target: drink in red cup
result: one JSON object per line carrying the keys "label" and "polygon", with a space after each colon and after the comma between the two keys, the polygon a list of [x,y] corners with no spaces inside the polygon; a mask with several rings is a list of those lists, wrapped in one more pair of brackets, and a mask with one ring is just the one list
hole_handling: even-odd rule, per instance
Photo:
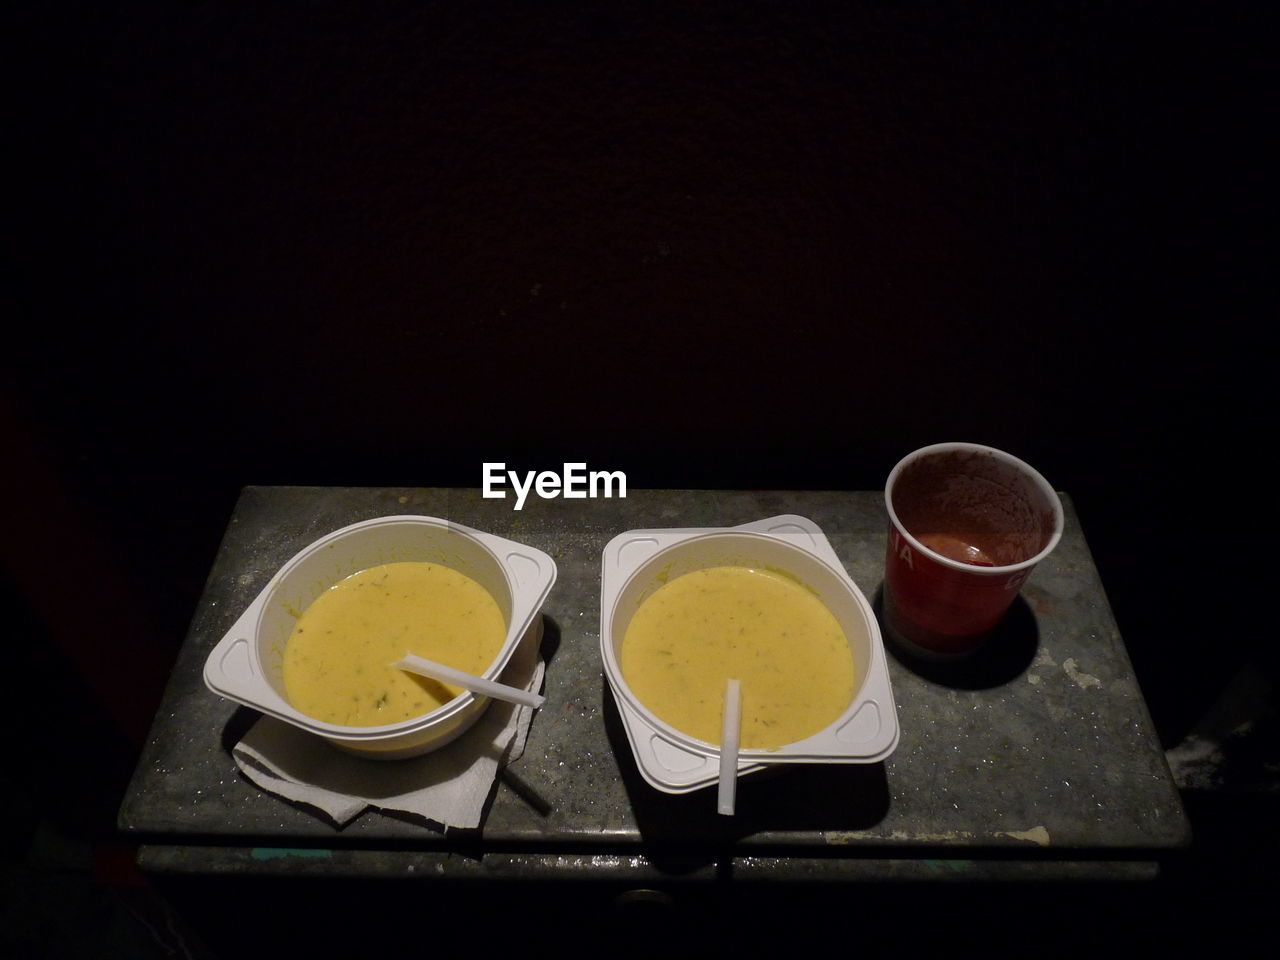
{"label": "drink in red cup", "polygon": [[1025,462],[1002,451],[977,444],[952,442],[926,446],[904,457],[889,474],[885,494],[889,525],[883,598],[885,627],[892,637],[915,652],[934,658],[956,657],[975,652],[1002,618],[1036,565],[1055,548],[1062,534],[1063,512],[1060,499],[1044,477]]}

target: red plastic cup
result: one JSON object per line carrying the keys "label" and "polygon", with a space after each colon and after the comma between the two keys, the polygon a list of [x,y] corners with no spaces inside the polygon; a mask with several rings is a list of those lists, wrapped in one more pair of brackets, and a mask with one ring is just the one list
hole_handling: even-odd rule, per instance
{"label": "red plastic cup", "polygon": [[1003,618],[1034,567],[1058,545],[1063,529],[1063,510],[1059,497],[1041,474],[1021,460],[997,449],[976,444],[952,442],[926,446],[904,457],[892,470],[886,483],[885,496],[889,522],[882,613],[888,633],[911,650],[931,658],[952,658],[974,653]]}

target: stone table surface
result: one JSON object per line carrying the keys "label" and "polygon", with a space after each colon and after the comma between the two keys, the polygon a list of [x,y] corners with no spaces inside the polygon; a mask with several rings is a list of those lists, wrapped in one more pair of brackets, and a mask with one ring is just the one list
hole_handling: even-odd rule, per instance
{"label": "stone table surface", "polygon": [[[697,878],[854,880],[891,877],[1002,878],[1145,878],[1190,841],[1188,823],[1071,500],[1064,495],[1067,523],[1060,545],[1035,571],[985,653],[957,666],[923,665],[889,646],[889,668],[902,739],[891,757],[875,764],[790,766],[741,779],[736,817],[717,815],[714,787],[679,796],[658,792],[640,777],[604,677],[599,649],[601,553],[608,540],[628,529],[731,526],[781,514],[800,514],[819,524],[854,581],[878,610],[886,532],[883,496],[873,491],[629,490],[626,496],[580,500],[530,498],[518,512],[512,499],[485,499],[479,489],[256,487],[242,490],[118,817],[122,833],[140,843],[139,863],[157,873],[225,874],[238,872],[513,879],[596,876],[628,882]],[[258,714],[209,693],[202,680],[203,660],[235,620],[292,554],[326,533],[355,521],[392,514],[419,514],[444,518],[537,547],[554,557],[559,573],[544,608],[545,705],[533,718],[524,754],[497,781],[479,830],[454,832],[369,809],[340,829],[315,811],[263,792],[239,773],[229,750]]]}

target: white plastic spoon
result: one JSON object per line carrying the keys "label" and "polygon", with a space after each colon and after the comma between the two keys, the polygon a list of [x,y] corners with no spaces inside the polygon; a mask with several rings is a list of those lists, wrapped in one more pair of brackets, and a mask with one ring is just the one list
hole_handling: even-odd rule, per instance
{"label": "white plastic spoon", "polygon": [[407,652],[405,656],[391,665],[408,671],[462,687],[473,692],[537,709],[546,701],[544,696],[470,674]]}
{"label": "white plastic spoon", "polygon": [[726,685],[719,761],[718,814],[734,815],[735,806],[740,728],[741,697],[739,679],[728,679]]}

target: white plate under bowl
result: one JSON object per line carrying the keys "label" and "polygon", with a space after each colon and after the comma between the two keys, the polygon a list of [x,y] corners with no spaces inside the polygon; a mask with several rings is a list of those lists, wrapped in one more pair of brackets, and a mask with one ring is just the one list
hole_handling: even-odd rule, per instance
{"label": "white plate under bowl", "polygon": [[605,547],[602,559],[601,608],[601,651],[606,677],[639,769],[645,780],[660,791],[677,794],[700,789],[719,781],[719,748],[689,736],[660,720],[632,692],[621,675],[619,652],[627,624],[640,604],[660,586],[678,575],[712,566],[761,565],[786,571],[814,591],[838,620],[851,647],[858,683],[849,705],[831,725],[808,738],[770,750],[742,750],[738,758],[739,777],[777,763],[875,763],[890,755],[898,743],[899,731],[882,638],[872,607],[847,573],[821,529],[806,517],[782,515],[735,527],[632,530],[614,537]]}

